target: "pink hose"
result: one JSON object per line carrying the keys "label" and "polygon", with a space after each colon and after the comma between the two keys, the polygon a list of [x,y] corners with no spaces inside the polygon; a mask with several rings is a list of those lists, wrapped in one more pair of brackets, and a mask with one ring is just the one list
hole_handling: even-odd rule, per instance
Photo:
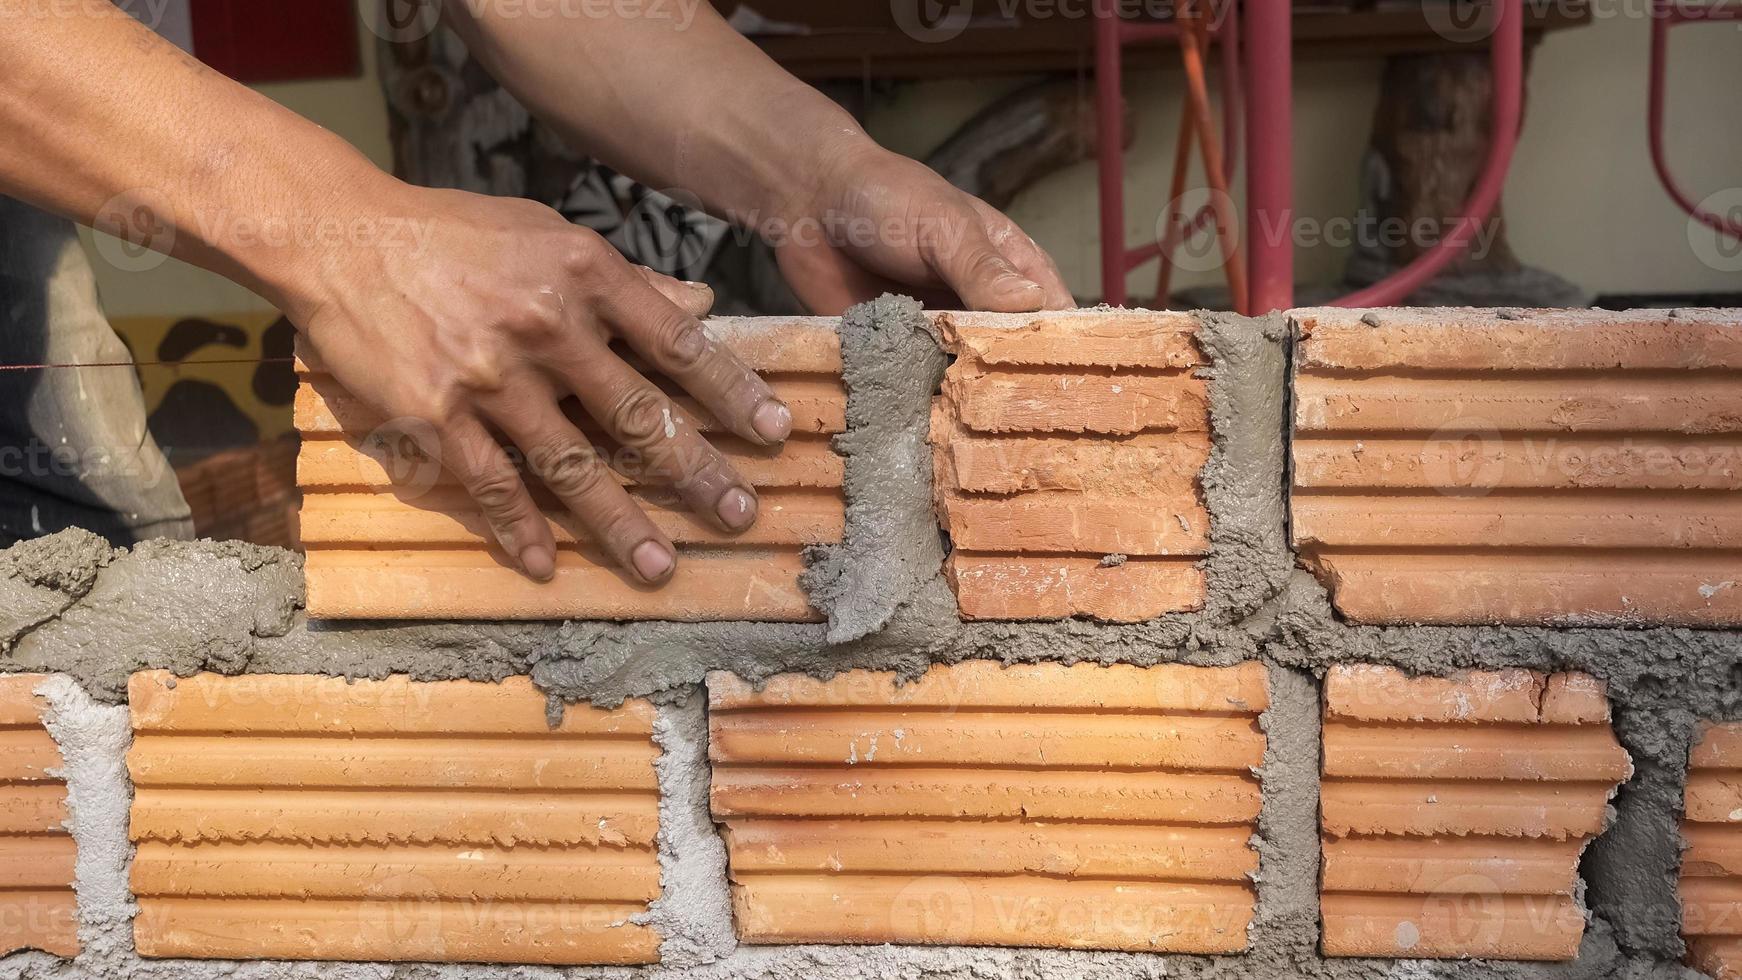
{"label": "pink hose", "polygon": [[1486,165],[1466,206],[1465,213],[1445,237],[1400,270],[1363,289],[1334,301],[1331,305],[1342,307],[1374,307],[1396,305],[1465,253],[1474,237],[1499,201],[1520,128],[1523,90],[1523,21],[1521,0],[1494,0],[1496,20],[1491,49],[1493,94],[1491,133]]}
{"label": "pink hose", "polygon": [[1681,12],[1676,5],[1660,0],[1653,0],[1649,73],[1648,138],[1651,159],[1662,186],[1675,203],[1692,218],[1723,234],[1742,239],[1742,222],[1706,211],[1692,200],[1670,171],[1663,143],[1664,112],[1666,97],[1667,43],[1669,29],[1677,23],[1732,20],[1742,16],[1742,7],[1714,7],[1690,14]]}

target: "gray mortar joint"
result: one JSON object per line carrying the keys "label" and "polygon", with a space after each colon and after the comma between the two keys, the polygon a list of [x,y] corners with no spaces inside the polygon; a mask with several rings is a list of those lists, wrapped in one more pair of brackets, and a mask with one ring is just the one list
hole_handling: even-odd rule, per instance
{"label": "gray mortar joint", "polygon": [[[825,677],[852,668],[893,670],[905,678],[957,661],[1229,664],[1256,659],[1269,665],[1273,686],[1260,834],[1259,907],[1249,956],[1216,958],[1021,950],[806,947],[738,950],[689,976],[872,977],[933,970],[938,976],[1409,977],[1683,977],[1674,894],[1682,784],[1695,720],[1742,721],[1742,633],[1733,630],[1354,626],[1337,619],[1322,584],[1295,566],[1285,538],[1290,326],[1280,314],[1256,320],[1198,313],[1214,431],[1202,479],[1212,538],[1206,610],[1138,624],[961,622],[941,568],[942,550],[931,509],[923,391],[879,375],[875,358],[893,355],[931,376],[943,364],[914,303],[885,296],[842,320],[851,432],[844,440],[849,531],[841,545],[817,555],[814,595],[831,624],[392,623],[310,624],[302,612],[301,559],[281,551],[232,542],[152,542],[117,550],[86,532],[70,531],[0,551],[0,672],[64,672],[91,698],[91,711],[122,703],[133,671],[324,674],[344,677],[495,680],[529,672],[554,705],[586,699],[607,708],[635,696],[681,705],[716,668],[756,681],[790,670]],[[1577,963],[1535,964],[1323,959],[1316,954],[1316,736],[1294,750],[1319,702],[1311,678],[1344,661],[1390,664],[1413,674],[1444,676],[1468,669],[1579,670],[1607,681],[1619,735],[1638,771],[1617,797],[1615,825],[1588,850],[1584,865],[1594,917]],[[94,974],[36,953],[0,959],[0,979],[109,977],[430,978],[526,977],[526,971],[492,967],[385,967],[381,965],[105,963]],[[718,892],[691,899],[684,869],[703,867],[718,837],[697,833],[661,855],[674,887],[653,912],[677,960],[701,965],[726,951],[717,921],[680,908],[688,901],[718,910]],[[892,541],[915,542],[912,555],[873,553]],[[896,585],[887,596],[854,595],[873,582]],[[875,512],[890,516],[882,538],[863,516]],[[75,747],[84,736],[62,724],[56,735]],[[899,418],[921,419],[912,433],[888,427]]]}

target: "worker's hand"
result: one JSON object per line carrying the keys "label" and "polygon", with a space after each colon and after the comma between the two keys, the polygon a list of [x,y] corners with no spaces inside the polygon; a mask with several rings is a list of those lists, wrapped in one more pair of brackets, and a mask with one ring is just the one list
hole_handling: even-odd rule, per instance
{"label": "worker's hand", "polygon": [[[289,312],[340,384],[388,418],[422,419],[420,447],[454,474],[478,504],[504,550],[532,579],[549,579],[555,570],[553,533],[494,431],[520,449],[530,472],[540,479],[635,581],[655,585],[668,580],[676,564],[673,546],[612,475],[611,463],[676,489],[692,510],[728,532],[744,531],[758,516],[755,491],[675,409],[671,399],[608,346],[614,339],[696,398],[723,427],[757,445],[777,445],[790,434],[791,412],[730,350],[706,337],[697,318],[712,304],[711,291],[632,266],[598,235],[570,224],[553,210],[529,201],[396,185],[383,213],[413,216],[418,244],[345,246],[324,254]],[[575,420],[585,417],[623,451],[596,446]],[[572,419],[560,403],[572,398],[579,403]]]}
{"label": "worker's hand", "polygon": [[934,305],[1007,312],[1068,308],[1076,305],[1051,258],[1003,213],[953,186],[924,165],[878,147],[869,140],[854,138],[825,153],[826,162],[813,186],[781,207],[773,220],[758,223],[773,245],[782,275],[802,303],[815,313],[834,314],[886,291],[914,294]]}

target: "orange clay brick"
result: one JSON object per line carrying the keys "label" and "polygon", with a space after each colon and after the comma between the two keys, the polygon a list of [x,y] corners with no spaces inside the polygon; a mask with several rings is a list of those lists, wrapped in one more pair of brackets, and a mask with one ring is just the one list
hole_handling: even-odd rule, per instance
{"label": "orange clay brick", "polygon": [[1209,550],[1209,521],[1197,479],[1210,451],[1206,387],[1193,371],[1204,362],[1195,344],[1195,322],[1189,315],[1140,311],[1074,311],[1033,314],[940,313],[935,319],[948,350],[957,355],[933,407],[931,431],[936,509],[953,547],[946,569],[966,619],[1043,619],[1085,616],[1111,621],[1137,621],[1202,607],[1206,585],[1197,561]]}
{"label": "orange clay brick", "polygon": [[850,671],[826,681],[780,674],[759,691],[730,674],[709,675],[713,814],[725,829],[737,926],[744,943],[928,943],[1218,953],[1243,951],[1254,907],[1257,858],[1250,844],[1262,799],[1253,768],[1261,764],[1266,740],[1256,721],[1269,704],[1265,669],[1255,662],[1229,668],[1036,665],[1006,667],[980,661],[933,668],[909,685],[884,672]]}
{"label": "orange clay brick", "polygon": [[1589,840],[1604,829],[1609,795],[1631,775],[1631,763],[1609,726],[1602,683],[1584,674],[1539,674],[1520,670],[1466,673],[1452,678],[1410,677],[1391,667],[1338,664],[1325,680],[1321,796],[1323,953],[1328,956],[1566,960],[1576,956],[1586,920],[1577,895],[1577,860]]}
{"label": "orange clay brick", "polygon": [[1349,620],[1373,623],[1728,626],[1742,624],[1742,596],[1731,555],[1742,541],[1742,318],[1735,311],[1298,310],[1290,525],[1298,552],[1330,589],[1334,605]]}
{"label": "orange clay brick", "polygon": [[300,353],[296,421],[303,440],[297,459],[297,482],[303,496],[295,533],[306,549],[307,608],[313,618],[421,618],[816,621],[820,618],[798,584],[803,547],[840,541],[844,528],[843,465],[830,440],[845,427],[845,395],[833,318],[716,318],[704,322],[709,334],[765,376],[793,411],[795,436],[775,451],[718,431],[719,425],[668,381],[654,377],[674,398],[679,418],[701,430],[760,495],[759,521],[744,535],[727,535],[686,509],[669,487],[649,485],[636,477],[634,463],[587,419],[575,419],[608,460],[626,464],[613,472],[679,549],[678,572],[661,590],[642,587],[603,558],[586,529],[534,478],[527,481],[558,543],[556,578],[547,584],[529,581],[499,551],[480,510],[453,478],[402,437],[376,434],[381,417],[343,390],[310,351]]}
{"label": "orange clay brick", "polygon": [[1687,849],[1683,855],[1680,886],[1683,934],[1688,946],[1688,964],[1719,980],[1742,980],[1742,723],[1703,725],[1691,753],[1682,832]]}
{"label": "orange clay brick", "polygon": [[134,941],[145,957],[589,964],[647,963],[657,960],[658,935],[631,920],[659,895],[653,707],[634,700],[613,711],[571,706],[556,729],[546,724],[546,700],[524,677],[493,684],[463,682],[359,681],[299,675],[199,676],[177,680],[163,671],[134,674],[128,689],[135,738],[127,763],[135,788],[130,835],[138,846],[130,883],[140,902]]}
{"label": "orange clay brick", "polygon": [[949,558],[945,568],[956,595],[963,619],[1028,620],[1084,616],[1111,622],[1142,622],[1167,613],[1201,608],[1206,594],[1203,572],[1189,559],[1133,558],[1112,566],[1094,558],[1050,555],[985,555],[957,552]]}
{"label": "orange clay brick", "polygon": [[0,956],[27,948],[70,957],[79,953],[77,904],[73,888],[76,847],[66,828],[66,785],[55,773],[62,763],[59,748],[42,723],[43,701],[33,692],[47,679],[40,675],[0,675]]}

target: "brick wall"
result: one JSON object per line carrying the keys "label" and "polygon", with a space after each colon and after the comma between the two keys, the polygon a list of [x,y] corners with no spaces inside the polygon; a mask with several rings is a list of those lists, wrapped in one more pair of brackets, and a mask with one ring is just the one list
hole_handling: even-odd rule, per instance
{"label": "brick wall", "polygon": [[[832,322],[719,323],[793,404],[801,433],[784,453],[743,460],[764,494],[764,530],[730,544],[660,508],[701,579],[667,592],[626,589],[553,506],[570,578],[538,587],[498,564],[464,499],[393,439],[310,364],[299,406],[308,621],[266,555],[169,545],[62,573],[35,551],[0,552],[0,594],[22,612],[0,623],[4,671],[62,672],[129,709],[132,746],[86,743],[76,722],[42,728],[35,676],[0,681],[0,909],[21,895],[59,911],[60,931],[25,932],[0,915],[0,945],[78,955],[73,920],[104,942],[69,962],[111,980],[216,979],[232,960],[439,962],[461,980],[507,980],[518,965],[615,965],[649,977],[708,967],[719,977],[1360,976],[1668,976],[1679,959],[1720,978],[1738,970],[1742,635],[1731,627],[1742,527],[1729,519],[1734,472],[1714,460],[1738,435],[1729,381],[1742,324],[1733,313],[1298,312],[1290,324],[1115,311],[1031,316],[939,315],[932,321],[953,359],[912,450],[929,437],[933,483],[879,474],[914,491],[894,500],[948,537],[947,561],[881,631],[834,646],[798,577],[809,543],[875,552],[882,538],[845,542],[846,387]],[[65,758],[110,758],[135,793],[125,829],[70,836],[55,766]],[[1242,374],[1227,345],[1292,343],[1291,379]],[[1291,508],[1293,544],[1230,519],[1267,504]],[[1621,467],[1544,476],[1542,456],[1590,461],[1608,445]],[[1290,420],[1228,413],[1264,399],[1293,406]],[[111,872],[138,910],[96,901]],[[446,622],[562,616],[574,625]],[[366,617],[438,619],[424,624],[319,623]],[[1292,579],[1263,571],[1299,559]]]}

